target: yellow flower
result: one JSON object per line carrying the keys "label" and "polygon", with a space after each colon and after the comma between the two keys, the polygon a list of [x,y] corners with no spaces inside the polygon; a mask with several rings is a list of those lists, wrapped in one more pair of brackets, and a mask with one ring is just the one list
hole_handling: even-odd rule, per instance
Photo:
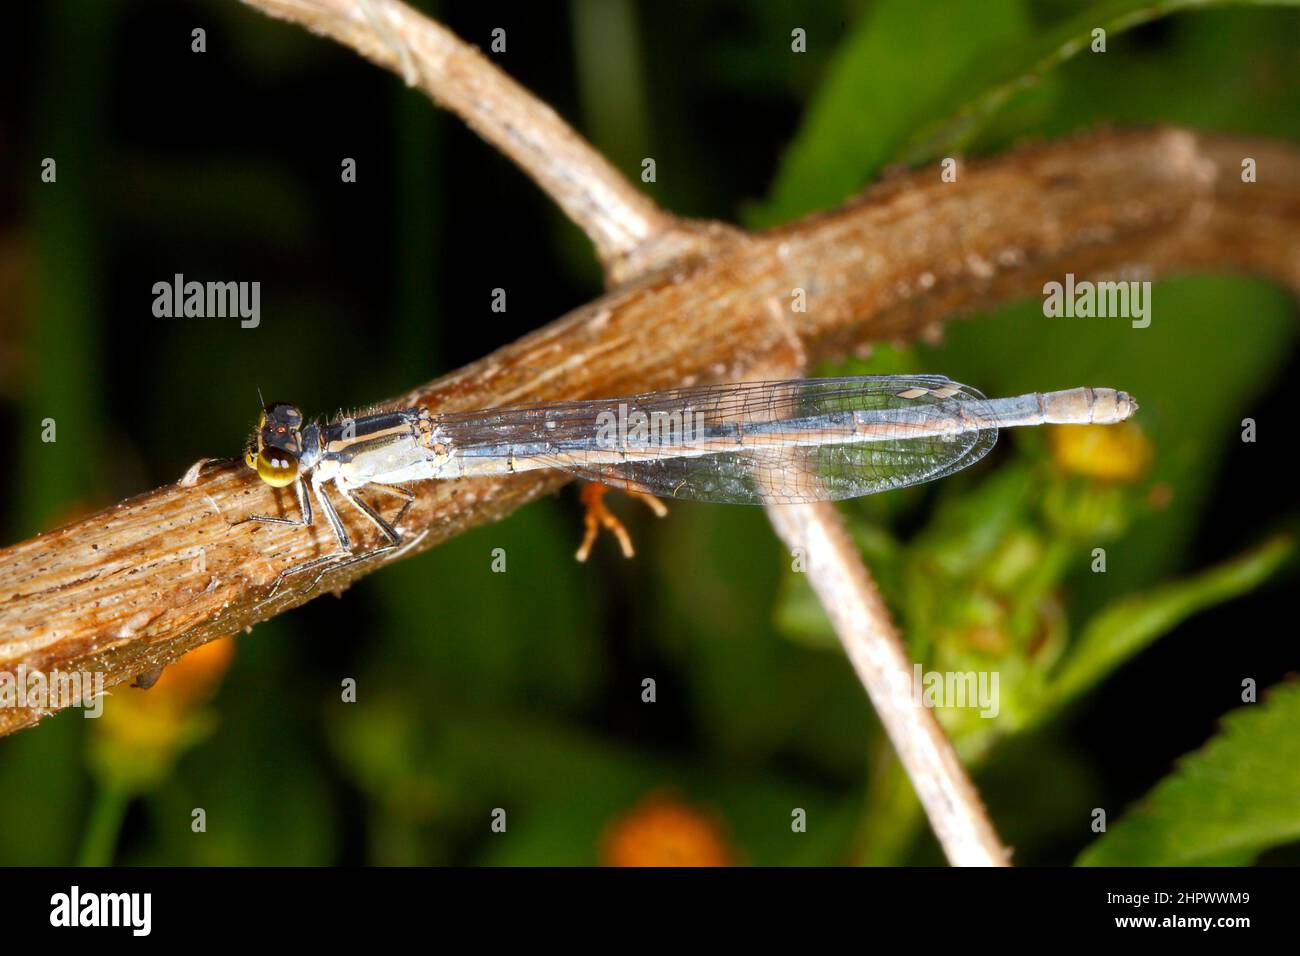
{"label": "yellow flower", "polygon": [[724,839],[718,822],[710,814],[694,808],[669,794],[660,793],[651,795],[630,811],[613,821],[606,829],[601,839],[600,856],[603,866],[726,866],[734,863],[734,855]]}
{"label": "yellow flower", "polygon": [[1107,481],[1130,482],[1137,480],[1149,466],[1153,451],[1149,442],[1136,425],[1126,422],[1115,425],[1062,425],[1049,428],[1048,437],[1054,464],[1063,471]]}
{"label": "yellow flower", "polygon": [[224,638],[202,645],[167,667],[147,690],[120,685],[104,701],[103,714],[96,720],[92,742],[92,768],[105,779],[136,792],[150,788],[166,774],[178,753],[201,737],[210,723],[202,708],[216,690],[233,657],[234,639]]}

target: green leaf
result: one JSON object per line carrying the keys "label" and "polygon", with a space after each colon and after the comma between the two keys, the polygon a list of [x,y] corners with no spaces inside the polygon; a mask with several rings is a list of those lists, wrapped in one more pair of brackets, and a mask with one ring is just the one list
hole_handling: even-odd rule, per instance
{"label": "green leaf", "polygon": [[1045,33],[1028,45],[1020,37],[979,59],[968,73],[959,78],[952,88],[954,98],[965,97],[965,90],[978,89],[954,114],[922,128],[909,142],[899,157],[902,162],[913,165],[949,152],[964,150],[982,127],[1018,93],[1037,85],[1053,68],[1091,46],[1094,29],[1105,29],[1107,40],[1130,29],[1183,10],[1216,6],[1247,5],[1296,5],[1300,0],[1118,0],[1097,4]]}
{"label": "green leaf", "polygon": [[1273,689],[1261,704],[1247,706],[1224,717],[1223,730],[1201,750],[1185,758],[1177,771],[1162,781],[1129,813],[1078,858],[1078,865],[1221,865],[1226,861],[1242,862],[1271,847],[1300,838],[1300,733],[1300,684],[1289,684]]}
{"label": "green leaf", "polygon": [[[974,139],[1021,94],[1047,86],[1054,68],[1090,47],[1093,29],[1105,29],[1108,42],[1132,28],[1189,9],[1243,6],[1296,6],[1300,0],[1117,0],[1095,4],[1064,21],[1036,31],[1021,1],[919,5],[903,0],[882,0],[860,19],[835,55],[825,80],[809,104],[801,128],[785,154],[768,200],[748,211],[747,224],[757,227],[782,223],[813,210],[831,207],[860,189],[890,162],[913,164],[971,146]],[[1054,96],[1035,104],[1039,117],[1045,110],[1074,115],[1082,104],[1072,102],[1066,111]]]}
{"label": "green leaf", "polygon": [[1118,37],[1106,56],[1083,55],[1056,69],[1040,88],[1015,97],[1013,106],[999,114],[977,138],[973,147],[981,151],[998,149],[1031,126],[1035,135],[1053,139],[1099,123],[1177,124],[1221,134],[1291,138],[1300,135],[1300,86],[1294,82],[1297,20],[1295,7],[1220,7],[1170,18],[1154,40],[1137,35]]}
{"label": "green leaf", "polygon": [[1293,552],[1294,542],[1290,535],[1281,535],[1236,558],[1188,578],[1120,599],[1102,612],[1087,626],[1061,672],[1046,689],[1044,699],[1049,709],[1081,694],[1131,657],[1198,611],[1251,591],[1272,575]]}
{"label": "green leaf", "polygon": [[910,0],[881,0],[859,21],[834,57],[826,79],[807,109],[802,126],[783,159],[768,202],[750,211],[750,225],[773,225],[810,211],[836,205],[871,179],[922,121],[942,115],[952,108],[953,99],[945,95],[959,76],[1006,38],[1026,35],[1029,25],[1022,0],[988,0],[982,3],[918,4]]}

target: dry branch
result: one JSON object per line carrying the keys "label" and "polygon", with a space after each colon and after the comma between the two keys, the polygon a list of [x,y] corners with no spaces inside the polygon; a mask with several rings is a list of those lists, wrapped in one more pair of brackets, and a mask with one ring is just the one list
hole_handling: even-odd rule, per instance
{"label": "dry branch", "polygon": [[[1041,292],[1042,282],[1065,273],[1154,275],[1194,267],[1227,267],[1270,275],[1300,290],[1300,151],[1275,144],[1200,136],[1176,129],[1105,133],[1012,153],[965,167],[957,184],[945,184],[928,168],[881,185],[842,209],[756,236],[738,235],[719,243],[707,254],[627,284],[479,361],[396,399],[391,404],[424,404],[435,412],[527,401],[612,395],[705,380],[741,379],[754,366],[794,368],[881,340],[907,340],[937,328],[941,318]],[[207,469],[193,487],[167,486],[0,552],[0,668],[103,670],[109,686],[176,658],[199,643],[249,627],[378,567],[367,564],[324,580],[315,591],[296,581],[267,603],[264,596],[279,571],[330,548],[327,531],[232,523],[249,514],[293,507],[286,493],[270,490],[237,462]],[[410,536],[428,532],[415,549],[421,551],[476,525],[494,521],[564,483],[563,476],[530,473],[508,478],[425,484],[403,527]],[[1263,173],[1258,184],[1242,185],[1237,170],[1244,155],[1255,156]],[[33,722],[38,714],[9,710],[0,713],[0,731]],[[790,312],[792,288],[808,292],[808,312]],[[359,540],[374,543],[367,529],[356,527]]]}

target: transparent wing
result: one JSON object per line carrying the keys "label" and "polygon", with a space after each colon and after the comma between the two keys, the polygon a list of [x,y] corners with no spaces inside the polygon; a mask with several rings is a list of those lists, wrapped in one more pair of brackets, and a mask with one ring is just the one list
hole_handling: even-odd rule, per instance
{"label": "transparent wing", "polygon": [[797,456],[770,451],[726,453],[692,458],[668,458],[615,465],[555,465],[564,471],[625,491],[642,491],[664,497],[719,503],[752,504],[785,504],[854,498],[941,478],[976,462],[995,444],[997,431],[970,432],[960,440],[914,439],[871,445],[845,445],[795,450]]}
{"label": "transparent wing", "polygon": [[439,423],[461,454],[526,460],[625,490],[647,491],[660,496],[723,503],[789,503],[850,498],[937,479],[974,463],[994,446],[998,428],[981,418],[985,401],[980,392],[938,376],[884,376],[750,383],[667,390],[621,398],[512,407],[439,417]]}

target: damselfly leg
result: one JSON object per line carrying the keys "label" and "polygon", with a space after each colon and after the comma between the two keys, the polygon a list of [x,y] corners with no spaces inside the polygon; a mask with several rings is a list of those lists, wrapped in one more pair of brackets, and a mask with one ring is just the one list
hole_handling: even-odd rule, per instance
{"label": "damselfly leg", "polygon": [[[396,527],[415,499],[414,495],[400,488],[373,483],[368,486],[390,493],[404,500],[403,506],[391,524],[387,521],[369,504],[357,495],[356,490],[336,480],[335,485],[338,492],[374,525],[384,536],[387,543],[359,554],[352,550],[329,556],[331,562],[318,573],[311,586],[315,587],[325,574],[385,555],[401,548],[405,542],[404,536]],[[281,576],[303,570],[303,565],[284,572]],[[322,500],[328,501],[321,491]]]}
{"label": "damselfly leg", "polygon": [[266,515],[251,515],[233,523],[240,524],[249,521],[295,526],[311,526],[313,522],[313,513],[311,504],[304,482],[300,479],[294,482],[299,509],[299,518],[295,519]]}
{"label": "damselfly leg", "polygon": [[[355,490],[335,481],[337,491],[374,524],[389,542],[359,554],[350,549],[350,542],[340,522],[336,535],[342,533],[340,543],[349,549],[295,567],[282,572],[271,592],[273,596],[284,577],[316,567],[318,561],[325,565],[312,581],[311,588],[315,587],[326,574],[386,555],[401,548],[405,542],[404,536],[396,527],[415,499],[414,495],[400,488],[372,483],[368,486],[388,492],[403,499],[405,503],[391,524],[387,521],[370,505],[357,495]],[[321,488],[317,492],[337,521],[338,519]]]}
{"label": "damselfly leg", "polygon": [[304,527],[314,526],[314,517],[310,495],[315,495],[338,546],[337,550],[286,569],[277,576],[267,597],[273,597],[288,577],[319,569],[310,586],[314,588],[326,574],[391,553],[404,545],[404,535],[396,528],[414,501],[416,496],[402,488],[374,483],[368,486],[402,499],[404,503],[395,518],[390,523],[352,489],[336,479],[334,488],[381,532],[387,543],[358,553],[322,482],[313,480],[310,493],[303,478],[294,483],[301,516],[297,519],[265,515],[251,515],[239,522],[248,521]]}

